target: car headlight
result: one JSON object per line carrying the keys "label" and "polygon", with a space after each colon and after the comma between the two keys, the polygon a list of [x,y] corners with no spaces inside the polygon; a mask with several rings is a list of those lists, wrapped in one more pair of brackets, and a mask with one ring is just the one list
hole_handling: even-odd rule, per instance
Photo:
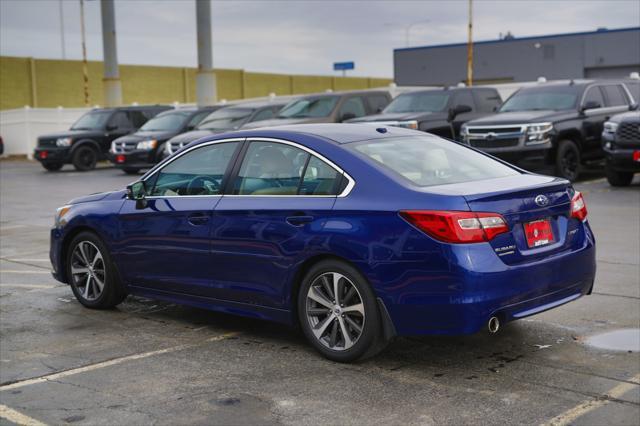
{"label": "car headlight", "polygon": [[157,146],[157,140],[147,140],[139,142],[136,146],[136,149],[141,150],[151,150],[156,148]]}
{"label": "car headlight", "polygon": [[73,141],[72,138],[66,137],[62,138],[58,138],[56,141],[56,146],[61,147],[67,147],[71,145]]}
{"label": "car headlight", "polygon": [[66,206],[59,207],[56,211],[54,218],[54,226],[57,228],[66,224],[66,219],[65,221],[64,217],[69,211],[72,206],[70,205],[64,205]]}
{"label": "car headlight", "polygon": [[395,124],[395,126],[405,128],[413,129],[417,130],[418,128],[418,122],[415,120],[410,120],[406,121],[400,121]]}
{"label": "car headlight", "polygon": [[527,132],[526,143],[529,144],[541,143],[545,142],[549,138],[549,134],[553,129],[552,123],[535,123],[527,126]]}
{"label": "car headlight", "polygon": [[618,128],[619,123],[613,122],[608,121],[604,123],[604,132],[606,133],[615,134]]}

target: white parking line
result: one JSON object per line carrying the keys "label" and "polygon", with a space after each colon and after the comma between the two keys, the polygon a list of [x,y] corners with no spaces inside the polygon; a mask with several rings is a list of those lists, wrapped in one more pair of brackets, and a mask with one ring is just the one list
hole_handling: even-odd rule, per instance
{"label": "white parking line", "polygon": [[11,422],[19,425],[30,426],[44,426],[45,424],[37,420],[27,416],[4,405],[0,405],[0,418],[3,418]]}
{"label": "white parking line", "polygon": [[0,283],[0,288],[20,288],[41,289],[46,289],[55,288],[63,285],[50,285],[28,284],[24,284],[4,283]]}
{"label": "white parking line", "polygon": [[575,420],[581,416],[598,408],[610,403],[612,398],[616,399],[640,385],[640,374],[635,376],[627,382],[618,385],[607,392],[604,396],[609,398],[591,399],[551,419],[546,425],[553,426],[562,426],[570,424]]}
{"label": "white parking line", "polygon": [[0,274],[8,273],[11,274],[50,274],[52,273],[48,270],[40,270],[36,271],[30,270],[0,270]]}
{"label": "white parking line", "polygon": [[42,258],[41,259],[21,258],[15,258],[17,259],[11,258],[0,258],[0,260],[4,260],[12,262],[50,262],[50,259],[46,259]]}
{"label": "white parking line", "polygon": [[30,379],[28,379],[0,386],[0,392],[30,385],[37,384],[70,376],[103,368],[119,364],[129,361],[142,359],[157,355],[169,353],[198,346],[204,342],[212,342],[224,340],[240,334],[236,332],[231,332],[215,336],[198,343],[186,344],[176,346],[159,350],[126,356],[81,367]]}

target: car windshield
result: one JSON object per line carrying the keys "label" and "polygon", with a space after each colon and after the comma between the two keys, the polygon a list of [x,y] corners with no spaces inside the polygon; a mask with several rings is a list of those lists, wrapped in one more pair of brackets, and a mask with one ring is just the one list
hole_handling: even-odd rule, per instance
{"label": "car windshield", "polygon": [[186,112],[172,112],[168,113],[163,113],[148,121],[138,130],[142,131],[176,131],[181,129],[184,125],[190,113]]}
{"label": "car windshield", "polygon": [[100,130],[104,129],[108,120],[112,113],[112,111],[97,111],[87,113],[82,116],[72,125],[71,130]]}
{"label": "car windshield", "polygon": [[278,115],[279,118],[308,118],[312,117],[316,118],[329,116],[332,112],[338,101],[338,96],[323,96],[323,97],[300,99],[289,104],[282,109]]}
{"label": "car windshield", "polygon": [[466,182],[496,178],[520,174],[516,170],[487,156],[461,145],[437,137],[425,135],[412,136],[365,141],[352,145],[352,149],[364,155],[375,163],[391,171],[395,174],[421,187]]}
{"label": "car windshield", "polygon": [[556,87],[542,90],[538,89],[524,89],[517,92],[508,99],[500,108],[498,112],[526,111],[545,110],[566,110],[575,109],[578,95],[575,89]]}
{"label": "car windshield", "polygon": [[247,122],[253,112],[253,109],[245,108],[226,108],[215,112],[206,117],[199,125],[196,129],[201,130],[222,131],[229,130],[234,130],[239,128]]}
{"label": "car windshield", "polygon": [[450,95],[447,93],[441,91],[437,92],[433,92],[411,93],[399,95],[383,110],[383,113],[398,113],[421,112],[437,112],[444,111],[448,103]]}

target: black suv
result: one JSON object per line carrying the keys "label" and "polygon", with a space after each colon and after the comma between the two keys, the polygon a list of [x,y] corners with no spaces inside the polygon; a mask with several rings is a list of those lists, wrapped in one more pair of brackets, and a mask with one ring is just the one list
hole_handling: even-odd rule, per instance
{"label": "black suv", "polygon": [[349,120],[350,123],[361,122],[374,122],[386,125],[410,128],[432,133],[447,138],[458,139],[461,126],[464,122],[485,116],[494,113],[501,103],[501,98],[497,90],[490,88],[481,88],[457,87],[453,88],[422,90],[404,93],[398,96],[379,114]]}
{"label": "black suv", "polygon": [[40,136],[37,147],[34,152],[34,158],[41,162],[42,166],[49,171],[55,171],[61,169],[64,164],[72,163],[77,171],[86,171],[95,168],[96,162],[100,160],[106,159],[112,140],[135,131],[149,120],[161,112],[172,109],[172,106],[154,105],[152,106],[135,106],[111,108],[96,108],[81,116],[71,127],[68,131]]}
{"label": "black suv", "polygon": [[507,99],[495,115],[468,122],[462,127],[461,134],[463,141],[471,146],[526,168],[553,165],[557,175],[573,181],[578,178],[584,164],[591,161],[601,161],[604,156],[601,146],[601,135],[605,121],[615,114],[629,110],[634,101],[624,82],[580,80],[582,81],[543,83],[520,89]]}
{"label": "black suv", "polygon": [[633,179],[634,173],[640,173],[640,111],[634,111],[621,114],[611,117],[609,121],[605,122],[602,137],[603,149],[605,153],[606,161],[606,176],[609,183],[613,186],[625,186],[630,184]]}
{"label": "black suv", "polygon": [[136,132],[119,138],[112,142],[108,155],[109,161],[128,174],[136,174],[141,169],[150,168],[163,159],[164,145],[171,138],[178,134],[195,129],[198,124],[211,113],[224,107],[220,105],[197,108],[182,108],[163,112],[147,122]]}

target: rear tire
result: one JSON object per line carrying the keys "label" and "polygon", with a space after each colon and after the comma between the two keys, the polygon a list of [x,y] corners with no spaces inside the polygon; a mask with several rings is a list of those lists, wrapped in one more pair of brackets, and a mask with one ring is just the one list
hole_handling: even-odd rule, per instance
{"label": "rear tire", "polygon": [[556,166],[556,175],[573,182],[579,177],[582,168],[581,161],[581,155],[579,147],[577,143],[571,140],[563,140],[559,142],[556,154],[556,158],[555,162]]}
{"label": "rear tire", "polygon": [[139,173],[140,169],[138,168],[123,168],[124,173],[131,175],[134,175]]}
{"label": "rear tire", "polygon": [[107,247],[98,236],[90,232],[82,232],[75,236],[69,245],[69,250],[67,254],[65,264],[68,280],[75,297],[85,307],[95,309],[106,309],[114,307],[125,299],[126,293],[121,283],[116,269],[113,264]]}
{"label": "rear tire", "polygon": [[607,164],[605,171],[608,183],[612,186],[628,186],[632,181],[634,176],[634,172],[621,172],[611,169],[609,165]]}
{"label": "rear tire", "polygon": [[61,163],[56,163],[58,162],[54,163],[42,163],[43,168],[51,172],[60,170],[63,166],[65,164]]}
{"label": "rear tire", "polygon": [[97,153],[95,149],[89,145],[85,145],[80,147],[76,149],[73,155],[72,162],[76,170],[81,171],[88,171],[94,169],[96,165],[97,159]]}
{"label": "rear tire", "polygon": [[299,321],[306,338],[324,357],[337,362],[350,362],[374,355],[384,349],[385,343],[382,338],[382,322],[375,295],[366,279],[353,267],[345,263],[333,260],[326,260],[314,265],[307,273],[302,282],[297,300]]}

